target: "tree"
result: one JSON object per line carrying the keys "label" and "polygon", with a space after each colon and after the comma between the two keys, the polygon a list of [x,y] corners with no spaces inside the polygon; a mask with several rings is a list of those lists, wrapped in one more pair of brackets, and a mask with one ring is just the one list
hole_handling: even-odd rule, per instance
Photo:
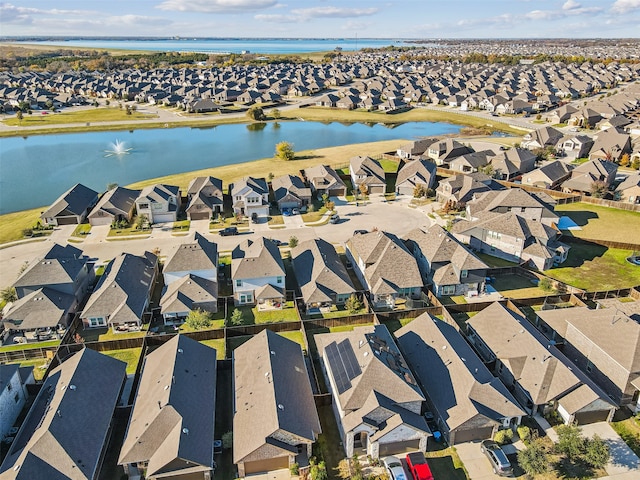
{"label": "tree", "polygon": [[118,187],[119,186],[118,183],[108,183],[107,186],[107,191],[111,190]]}
{"label": "tree", "polygon": [[295,159],[295,153],[293,144],[289,142],[284,141],[277,144],[276,147],[275,156],[281,160],[290,161]]}
{"label": "tree", "polygon": [[635,157],[631,164],[631,168],[635,170],[640,170],[640,157]]}
{"label": "tree", "polygon": [[267,118],[266,117],[262,108],[257,106],[252,106],[254,107],[249,108],[246,113],[248,117],[255,121],[263,121]]}
{"label": "tree", "polygon": [[597,180],[591,183],[590,190],[590,194],[595,198],[602,198],[606,195],[608,187],[605,181]]}
{"label": "tree", "polygon": [[233,432],[231,431],[227,431],[229,432],[224,433],[221,438],[223,447],[225,449],[231,449],[233,445]]}
{"label": "tree", "polygon": [[609,447],[605,441],[597,435],[595,435],[590,439],[586,440],[586,445],[583,460],[595,468],[602,468],[607,464],[610,458],[610,452]]}
{"label": "tree", "polygon": [[629,166],[630,162],[630,158],[628,153],[625,153],[621,156],[620,161],[620,166],[625,167]]}
{"label": "tree", "polygon": [[553,288],[552,280],[547,277],[544,277],[540,279],[537,286],[545,292],[550,292],[554,289]]}
{"label": "tree", "polygon": [[427,187],[423,184],[418,184],[414,187],[413,194],[414,198],[421,198],[427,196]]}
{"label": "tree", "polygon": [[18,110],[16,113],[16,117],[20,123],[23,119],[23,114],[22,110]]}
{"label": "tree", "polygon": [[200,309],[190,311],[185,321],[186,325],[195,330],[206,328],[210,326],[211,322],[211,316],[210,312],[206,312]]}
{"label": "tree", "polygon": [[277,119],[281,118],[281,113],[279,109],[275,108],[273,109],[272,109],[270,113],[271,113],[272,118]]}
{"label": "tree", "polygon": [[268,177],[268,182],[271,182],[273,180],[274,176],[275,175],[271,172],[269,172]]}
{"label": "tree", "polygon": [[309,475],[311,480],[327,480],[328,477],[325,463],[326,462],[322,461],[317,464],[312,464],[310,470]]}
{"label": "tree", "polygon": [[537,439],[530,443],[530,445],[526,449],[519,451],[517,456],[518,462],[521,467],[527,474],[531,476],[544,473],[548,470],[549,462],[547,450],[541,442]]}
{"label": "tree", "polygon": [[367,185],[363,183],[361,183],[358,188],[359,188],[360,193],[365,197],[368,195],[369,191],[369,189]]}
{"label": "tree", "polygon": [[16,289],[13,287],[8,287],[0,291],[0,297],[3,301],[7,303],[14,302],[18,300]]}
{"label": "tree", "polygon": [[236,326],[240,326],[243,322],[243,316],[242,311],[236,308],[233,311],[230,319],[231,325]]}
{"label": "tree", "polygon": [[345,307],[350,313],[354,313],[362,309],[363,305],[358,296],[354,293],[347,299],[345,303]]}
{"label": "tree", "polygon": [[289,240],[289,246],[290,248],[294,248],[298,245],[299,241],[297,237],[293,236],[291,236]]}
{"label": "tree", "polygon": [[331,201],[327,201],[325,204],[325,208],[329,211],[333,211],[335,207],[335,202]]}
{"label": "tree", "polygon": [[579,428],[574,425],[562,425],[557,428],[558,438],[556,445],[556,449],[559,453],[563,454],[570,460],[574,460],[578,458],[584,453],[585,441]]}

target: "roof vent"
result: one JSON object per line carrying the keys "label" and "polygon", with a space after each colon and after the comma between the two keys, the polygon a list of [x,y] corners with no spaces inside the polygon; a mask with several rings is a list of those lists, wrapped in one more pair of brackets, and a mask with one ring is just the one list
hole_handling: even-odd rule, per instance
{"label": "roof vent", "polygon": [[276,352],[272,350],[270,350],[270,354],[272,355],[276,355]]}
{"label": "roof vent", "polygon": [[285,411],[284,410],[284,406],[282,404],[278,404],[278,409]]}
{"label": "roof vent", "polygon": [[179,353],[183,353],[183,349],[181,348],[180,348],[176,351]]}
{"label": "roof vent", "polygon": [[190,434],[189,433],[188,427],[187,429],[186,427],[182,429],[182,433],[186,435]]}
{"label": "roof vent", "polygon": [[76,390],[76,386],[72,384],[70,386],[69,384],[69,389],[72,390]]}

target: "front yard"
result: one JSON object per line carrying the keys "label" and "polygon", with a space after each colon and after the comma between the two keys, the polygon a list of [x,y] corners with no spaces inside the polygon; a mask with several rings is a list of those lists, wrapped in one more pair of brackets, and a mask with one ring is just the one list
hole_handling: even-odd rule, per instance
{"label": "front yard", "polygon": [[454,447],[446,447],[441,444],[437,444],[434,442],[430,442],[429,449],[425,454],[432,473],[435,479],[460,480],[469,480],[468,475]]}
{"label": "front yard", "polygon": [[640,415],[632,416],[626,416],[626,414],[631,412],[623,412],[619,410],[615,415],[614,420],[611,424],[612,427],[635,453],[640,457]]}

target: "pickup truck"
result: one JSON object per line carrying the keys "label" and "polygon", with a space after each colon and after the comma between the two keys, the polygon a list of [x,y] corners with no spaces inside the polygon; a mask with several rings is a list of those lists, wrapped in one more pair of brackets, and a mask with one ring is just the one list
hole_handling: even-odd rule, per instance
{"label": "pickup truck", "polygon": [[432,474],[426,459],[422,452],[413,452],[406,455],[406,461],[408,469],[413,479],[414,480],[435,480]]}

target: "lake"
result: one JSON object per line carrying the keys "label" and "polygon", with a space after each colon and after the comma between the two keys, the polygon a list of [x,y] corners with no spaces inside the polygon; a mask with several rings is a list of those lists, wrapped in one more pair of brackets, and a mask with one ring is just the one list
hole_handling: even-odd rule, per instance
{"label": "lake", "polygon": [[398,46],[413,45],[410,40],[396,39],[365,39],[347,38],[325,39],[246,39],[160,39],[156,40],[144,39],[116,40],[99,39],[77,40],[79,39],[18,42],[16,44],[25,43],[30,44],[59,46],[65,48],[99,48],[123,50],[165,51],[182,52],[219,53],[240,53],[244,51],[263,54],[291,54],[313,52],[331,51],[338,47],[345,51],[355,51],[364,48],[380,48],[392,45]]}
{"label": "lake", "polygon": [[[395,126],[333,123],[303,122],[292,121],[278,123],[222,125],[204,128],[145,129],[129,131],[77,133],[0,138],[0,214],[48,205],[75,183],[81,183],[99,192],[104,191],[109,183],[130,184],[141,180],[206,168],[250,161],[273,156],[276,144],[282,141],[293,142],[296,151],[351,144],[396,139],[416,139],[420,137],[458,132],[461,127],[445,123],[411,122]],[[117,155],[112,153],[115,141],[124,142],[126,149],[131,149],[127,154]]]}

